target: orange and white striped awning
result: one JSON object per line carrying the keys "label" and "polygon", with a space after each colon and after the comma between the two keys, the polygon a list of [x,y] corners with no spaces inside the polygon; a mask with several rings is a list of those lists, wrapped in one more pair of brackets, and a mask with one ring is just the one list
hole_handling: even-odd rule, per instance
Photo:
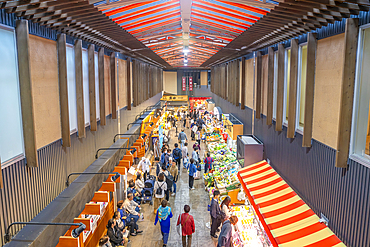
{"label": "orange and white striped awning", "polygon": [[319,218],[265,160],[239,170],[238,175],[240,181],[249,199],[266,231],[273,245],[273,246],[290,247],[316,247],[345,246],[341,241],[325,224],[319,222]]}

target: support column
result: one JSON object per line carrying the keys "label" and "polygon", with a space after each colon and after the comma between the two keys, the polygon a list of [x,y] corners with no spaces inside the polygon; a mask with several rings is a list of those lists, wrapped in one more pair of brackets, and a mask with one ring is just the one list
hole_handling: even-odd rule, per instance
{"label": "support column", "polygon": [[117,65],[116,56],[115,52],[112,52],[110,58],[110,73],[111,91],[111,95],[112,113],[112,119],[117,119],[117,76]]}
{"label": "support column", "polygon": [[257,53],[257,58],[256,67],[257,65],[256,72],[256,113],[256,119],[260,119],[261,117],[262,98],[262,55],[260,51],[258,52]]}
{"label": "support column", "polygon": [[77,115],[78,137],[81,138],[85,138],[85,127],[84,106],[83,84],[82,58],[82,40],[76,40],[75,43],[74,47],[75,63],[75,69],[76,91],[76,95]]}
{"label": "support column", "polygon": [[312,33],[308,33],[307,55],[306,80],[305,101],[304,124],[302,146],[305,147],[311,147],[312,130],[313,122],[314,98],[315,75],[315,71],[316,53],[317,45],[316,34]]}
{"label": "support column", "polygon": [[299,47],[297,39],[292,39],[291,42],[291,46],[290,71],[287,73],[290,73],[289,92],[289,100],[288,125],[287,138],[294,138],[295,136],[296,124],[296,119],[297,97],[297,90],[298,68],[298,51]]}
{"label": "support column", "polygon": [[98,54],[98,61],[99,81],[99,94],[100,114],[100,124],[101,126],[105,126],[106,125],[106,121],[105,102],[105,94],[104,75],[104,48],[100,48]]}
{"label": "support column", "polygon": [[95,74],[95,55],[94,50],[95,52],[95,46],[92,44],[88,46],[88,59],[89,89],[89,98],[90,118],[90,129],[91,131],[95,131],[97,130],[96,109],[96,101]]}
{"label": "support column", "polygon": [[354,93],[356,65],[356,60],[359,28],[358,25],[359,20],[354,18],[348,18],[346,21],[345,35],[344,56],[344,63],[342,77],[341,96],[340,107],[340,111],[338,133],[337,149],[336,158],[336,167],[347,168],[348,164],[347,163],[349,155],[349,151],[351,132],[352,117],[353,105]]}
{"label": "support column", "polygon": [[278,47],[278,69],[277,94],[277,98],[276,119],[276,131],[282,131],[283,117],[284,97],[284,85],[285,65],[285,49],[283,45],[284,44],[279,44]]}
{"label": "support column", "polygon": [[273,111],[273,107],[274,107],[273,103],[274,83],[274,51],[272,47],[269,47],[268,50],[268,68],[267,97],[267,109],[266,124],[268,125],[272,125]]}
{"label": "support column", "polygon": [[126,71],[127,91],[127,110],[131,110],[131,79],[131,65],[130,58],[127,58],[126,63],[127,68]]}
{"label": "support column", "polygon": [[37,167],[38,163],[36,142],[35,123],[34,119],[33,100],[32,88],[31,73],[30,65],[29,44],[29,39],[28,22],[25,20],[17,20],[16,27],[16,40],[17,46],[18,64],[19,80],[20,90],[21,106],[23,129],[24,145],[25,149],[25,153],[27,160],[27,166],[32,167]]}
{"label": "support column", "polygon": [[69,117],[68,98],[67,75],[66,41],[66,34],[60,34],[57,39],[58,53],[58,64],[59,86],[60,105],[61,117],[61,123],[62,139],[62,143],[63,147],[71,147],[70,132]]}
{"label": "support column", "polygon": [[242,57],[241,64],[242,70],[241,77],[242,75],[241,88],[242,92],[241,93],[241,109],[245,109],[245,85],[246,81],[244,80],[246,80],[245,75],[246,75],[245,70],[245,57]]}

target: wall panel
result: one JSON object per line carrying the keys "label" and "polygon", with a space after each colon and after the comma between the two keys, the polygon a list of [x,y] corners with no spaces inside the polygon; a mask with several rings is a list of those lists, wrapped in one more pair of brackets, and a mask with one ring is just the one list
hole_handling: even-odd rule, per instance
{"label": "wall panel", "polygon": [[254,59],[250,59],[245,61],[246,65],[246,82],[245,93],[246,97],[245,101],[245,105],[250,108],[253,109],[253,93],[254,85],[253,87],[254,81]]}
{"label": "wall panel", "polygon": [[119,99],[119,108],[117,109],[120,109],[126,106],[127,106],[127,75],[126,77],[127,69],[127,62],[126,60],[118,59],[118,75],[119,91],[118,95]]}
{"label": "wall panel", "polygon": [[313,138],[333,148],[336,148],[337,142],[340,98],[342,74],[343,68],[344,34],[340,34],[326,39],[319,40],[317,44],[316,65],[314,101],[313,130]]}
{"label": "wall panel", "polygon": [[106,116],[110,115],[112,113],[111,110],[112,110],[111,105],[111,93],[110,74],[110,57],[105,55],[104,56],[104,76],[105,94],[105,112]]}
{"label": "wall panel", "polygon": [[59,99],[58,69],[57,52],[56,42],[54,41],[38,37],[39,36],[30,35],[29,43],[30,47],[30,55],[31,73],[33,92],[34,114],[35,120],[36,142],[36,146],[38,149],[61,138],[60,108]]}
{"label": "wall panel", "polygon": [[262,114],[266,116],[267,116],[267,95],[268,77],[268,55],[264,55],[263,57],[262,55],[262,86]]}

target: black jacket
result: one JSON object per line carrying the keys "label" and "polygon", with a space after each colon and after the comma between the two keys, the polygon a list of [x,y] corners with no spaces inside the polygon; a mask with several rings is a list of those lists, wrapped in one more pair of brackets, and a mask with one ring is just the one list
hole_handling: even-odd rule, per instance
{"label": "black jacket", "polygon": [[115,233],[113,229],[114,228],[108,228],[107,233],[108,237],[109,236],[111,244],[112,244],[112,247],[114,247],[118,246],[122,243],[123,239],[121,238],[117,238]]}
{"label": "black jacket", "polygon": [[221,211],[218,201],[217,201],[214,199],[212,199],[211,202],[210,213],[212,218],[219,219],[221,219]]}

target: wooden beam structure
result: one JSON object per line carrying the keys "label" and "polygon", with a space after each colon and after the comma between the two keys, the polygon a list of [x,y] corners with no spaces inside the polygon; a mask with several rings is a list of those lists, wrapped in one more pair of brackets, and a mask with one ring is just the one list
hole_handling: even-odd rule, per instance
{"label": "wooden beam structure", "polygon": [[290,73],[289,82],[289,102],[286,102],[289,104],[288,119],[288,125],[287,138],[294,138],[295,136],[296,124],[296,118],[297,98],[298,66],[298,55],[299,49],[298,40],[296,39],[292,39],[291,41],[290,64],[290,71],[287,73]]}
{"label": "wooden beam structure", "polygon": [[262,54],[259,50],[257,53],[256,59],[257,57],[256,66],[256,110],[255,108],[256,115],[256,119],[260,119],[261,117],[262,99]]}
{"label": "wooden beam structure", "polygon": [[234,92],[235,98],[235,104],[238,108],[239,106],[240,97],[239,99],[240,92],[240,62],[239,60],[235,60],[234,76],[235,78],[235,88]]}
{"label": "wooden beam structure", "polygon": [[98,64],[99,84],[99,95],[100,115],[100,124],[101,126],[105,126],[106,125],[106,121],[105,100],[105,87],[104,80],[105,74],[104,76],[105,71],[104,60],[104,48],[100,48],[98,52]]}
{"label": "wooden beam structure", "polygon": [[27,166],[32,167],[37,167],[38,163],[35,126],[33,103],[32,83],[31,78],[30,56],[29,53],[29,39],[28,22],[25,20],[17,20],[15,29],[18,61],[18,70],[20,90],[21,107],[23,130],[24,146],[25,150],[25,154],[27,161]]}
{"label": "wooden beam structure", "polygon": [[337,146],[336,161],[335,166],[337,167],[346,168],[348,165],[349,150],[351,135],[353,105],[355,81],[357,47],[358,43],[358,39],[359,27],[358,25],[359,21],[357,18],[350,18],[346,20],[345,36],[344,53],[344,63],[342,76],[342,80],[339,118],[338,137]]}
{"label": "wooden beam structure", "polygon": [[76,97],[77,115],[78,138],[85,138],[85,126],[84,105],[83,80],[82,58],[82,40],[76,40],[74,45],[75,65],[75,70],[76,92]]}
{"label": "wooden beam structure", "polygon": [[303,134],[302,147],[311,147],[312,132],[313,122],[314,100],[315,73],[317,43],[316,34],[312,33],[309,33],[307,39],[307,52],[306,79],[305,100],[304,123]]}
{"label": "wooden beam structure", "polygon": [[95,82],[96,78],[95,77],[95,55],[94,50],[95,52],[95,45],[91,43],[88,47],[88,64],[89,84],[89,98],[90,118],[90,130],[92,131],[96,131],[97,129],[96,105],[96,93]]}
{"label": "wooden beam structure", "polygon": [[112,51],[110,58],[110,73],[111,91],[111,96],[112,114],[112,119],[117,119],[117,65],[116,54],[113,52]]}
{"label": "wooden beam structure", "polygon": [[246,74],[245,67],[246,69],[245,62],[245,57],[242,57],[241,64],[241,71],[242,69],[241,78],[241,109],[244,110],[245,108],[245,95],[246,79]]}
{"label": "wooden beam structure", "polygon": [[285,67],[285,49],[283,45],[284,44],[279,44],[278,47],[278,57],[277,86],[277,96],[276,117],[276,131],[282,131],[283,119],[284,96],[284,87]]}
{"label": "wooden beam structure", "polygon": [[58,66],[59,88],[61,118],[62,143],[63,147],[71,147],[70,132],[69,117],[68,94],[67,69],[66,46],[66,34],[59,34],[57,39],[58,55]]}
{"label": "wooden beam structure", "polygon": [[267,89],[267,109],[266,124],[268,125],[272,125],[273,111],[273,107],[274,107],[273,103],[274,87],[274,51],[272,47],[269,47],[268,50],[268,70]]}

